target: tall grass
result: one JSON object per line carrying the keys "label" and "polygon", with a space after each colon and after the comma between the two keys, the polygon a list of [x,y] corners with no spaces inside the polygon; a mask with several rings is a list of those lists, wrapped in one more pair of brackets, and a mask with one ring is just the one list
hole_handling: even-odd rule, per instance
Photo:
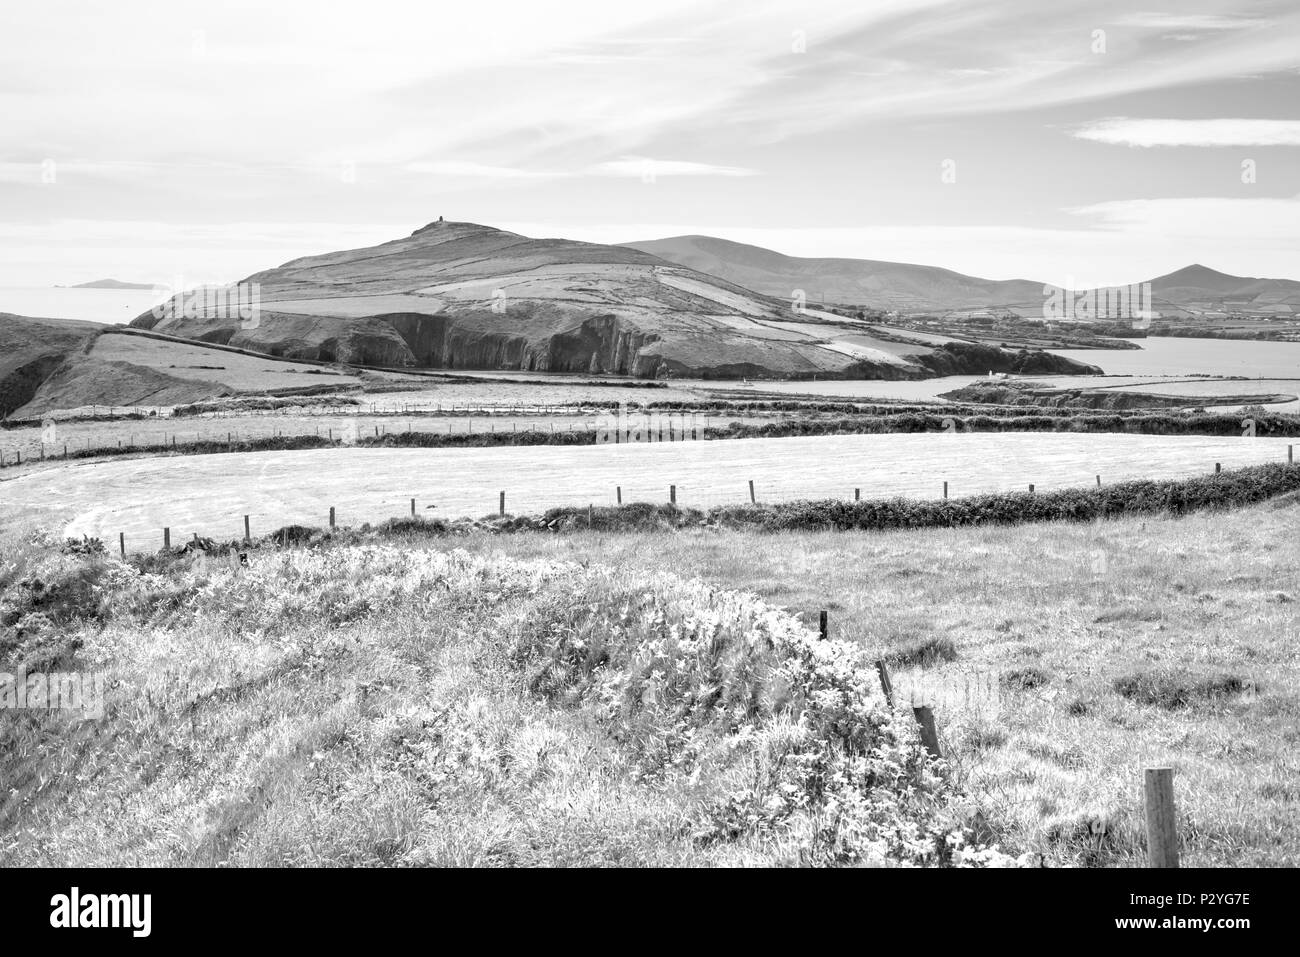
{"label": "tall grass", "polygon": [[[155,570],[92,555],[38,551],[7,585],[0,608],[6,652],[27,664],[41,645],[55,639],[70,649],[62,667],[106,672],[111,692],[102,722],[42,711],[17,712],[0,733],[0,770],[9,789],[0,806],[0,864],[838,864],[991,865],[1015,861],[975,839],[953,778],[918,745],[914,728],[887,709],[858,647],[822,641],[795,619],[757,599],[663,574],[641,581],[575,562],[490,558],[378,545],[256,554],[246,567],[192,553]],[[84,577],[94,588],[59,615],[34,619],[49,582],[60,588]]]}

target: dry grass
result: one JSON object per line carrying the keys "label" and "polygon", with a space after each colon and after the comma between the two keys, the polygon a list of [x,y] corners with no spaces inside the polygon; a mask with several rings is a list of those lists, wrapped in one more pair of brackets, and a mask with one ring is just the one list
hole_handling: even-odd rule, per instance
{"label": "dry grass", "polygon": [[670,865],[1008,862],[966,840],[966,813],[926,757],[912,726],[887,711],[856,648],[819,640],[796,621],[754,600],[663,575],[648,583],[577,563],[413,551],[390,545],[257,553],[246,567],[201,556],[133,564],[18,546],[0,581],[0,658],[7,669],[102,671],[109,686],[104,719],[79,721],[68,712],[14,711],[0,727],[0,865]]}
{"label": "dry grass", "polygon": [[1239,512],[1076,525],[1065,524],[916,532],[758,535],[727,533],[629,536],[503,537],[476,544],[487,553],[574,557],[614,565],[633,577],[665,568],[756,593],[799,614],[815,627],[819,609],[829,609],[831,633],[896,661],[893,683],[905,698],[933,702],[956,772],[977,797],[993,837],[1012,850],[1042,853],[1050,864],[1142,865],[1141,769],[1153,765],[1174,766],[1185,863],[1192,866],[1293,866],[1300,857],[1300,662],[1300,540],[1294,535],[1300,504],[1294,497]]}
{"label": "dry grass", "polygon": [[[6,780],[20,782],[0,810],[0,861],[5,863],[432,864],[738,864],[810,862],[819,830],[812,822],[703,844],[695,838],[701,809],[756,787],[788,725],[762,725],[763,745],[735,762],[717,758],[737,745],[713,742],[707,773],[645,777],[645,746],[611,733],[607,712],[511,659],[521,640],[605,633],[574,630],[586,605],[607,609],[662,588],[666,572],[756,594],[815,625],[819,609],[829,610],[831,635],[894,662],[894,685],[904,700],[934,703],[953,781],[970,796],[960,811],[976,839],[1053,864],[1101,866],[1142,864],[1141,768],[1157,764],[1174,766],[1185,864],[1211,866],[1289,865],[1300,857],[1300,700],[1296,648],[1300,589],[1297,497],[1238,512],[1103,523],[863,534],[718,532],[481,536],[453,543],[479,558],[437,591],[408,567],[452,548],[450,541],[395,547],[384,561],[357,561],[355,547],[259,555],[244,573],[203,558],[185,575],[161,574],[115,588],[104,619],[73,628],[77,661],[115,675],[117,710],[107,724],[25,726],[5,744]],[[12,593],[18,567],[48,560],[37,549],[8,552],[0,583]],[[541,570],[560,566],[581,595],[556,592]],[[74,577],[78,558],[60,557],[46,578]],[[71,591],[72,613],[93,600]]]}

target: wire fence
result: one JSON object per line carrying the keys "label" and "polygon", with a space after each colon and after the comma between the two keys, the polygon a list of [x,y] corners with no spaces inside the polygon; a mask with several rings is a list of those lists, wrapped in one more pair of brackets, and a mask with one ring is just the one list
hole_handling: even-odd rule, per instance
{"label": "wire fence", "polygon": [[1007,492],[1038,493],[1142,479],[1184,479],[1242,466],[1291,461],[1294,447],[1280,440],[1099,435],[982,433],[950,438],[931,433],[612,445],[454,448],[434,450],[376,447],[322,454],[312,451],[262,455],[153,457],[105,463],[84,476],[72,471],[55,485],[41,473],[6,483],[5,496],[20,511],[57,509],[69,517],[69,533],[111,537],[124,531],[132,543],[156,547],[160,528],[227,541],[242,532],[242,516],[249,515],[259,534],[284,525],[323,526],[333,508],[337,523],[355,527],[413,515],[446,519],[481,518],[499,514],[539,515],[554,507],[610,506],[643,502],[706,510],[713,507],[815,500],[943,499]]}

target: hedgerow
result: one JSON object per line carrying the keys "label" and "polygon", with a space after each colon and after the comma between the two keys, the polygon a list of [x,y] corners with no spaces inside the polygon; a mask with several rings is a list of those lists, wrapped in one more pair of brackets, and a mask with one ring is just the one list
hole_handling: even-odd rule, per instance
{"label": "hedgerow", "polygon": [[1139,480],[1103,486],[1036,492],[994,493],[953,499],[807,500],[740,506],[718,506],[707,511],[641,503],[619,507],[552,509],[538,519],[522,518],[504,521],[502,529],[535,528],[565,529],[588,527],[603,531],[637,531],[703,525],[776,531],[801,530],[879,530],[1056,521],[1088,521],[1134,514],[1180,514],[1197,510],[1244,506],[1300,489],[1300,466],[1277,463],[1251,467],[1183,480]]}
{"label": "hedgerow", "polygon": [[1202,509],[1232,509],[1300,490],[1300,465],[1268,464],[1183,480],[1125,482],[1107,486],[1036,492],[995,493],[964,498],[922,501],[900,498],[877,500],[801,500],[781,503],[716,507],[706,511],[667,504],[633,503],[617,506],[557,507],[536,516],[495,516],[484,519],[394,519],[380,525],[327,529],[294,525],[246,542],[197,538],[167,552],[131,557],[141,569],[165,567],[178,556],[195,550],[218,554],[292,545],[312,546],[400,538],[429,538],[476,533],[565,532],[588,530],[602,532],[663,532],[695,527],[746,529],[775,532],[806,530],[842,531],[935,528],[1055,521],[1087,521],[1139,514],[1182,514]]}
{"label": "hedgerow", "polygon": [[1054,415],[1033,413],[960,416],[955,413],[930,413],[905,412],[882,416],[869,415],[828,419],[783,420],[760,424],[732,423],[724,429],[710,430],[710,438],[756,438],[816,435],[955,432],[1065,432],[1176,435],[1239,436],[1253,426],[1255,436],[1284,437],[1300,436],[1300,416],[1274,414],[1245,418],[1238,414],[1122,414]]}

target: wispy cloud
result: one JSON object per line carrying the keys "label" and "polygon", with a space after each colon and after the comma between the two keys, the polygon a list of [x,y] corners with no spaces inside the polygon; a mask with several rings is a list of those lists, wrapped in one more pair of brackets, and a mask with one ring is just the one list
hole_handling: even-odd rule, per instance
{"label": "wispy cloud", "polygon": [[1300,121],[1239,118],[1195,119],[1169,119],[1112,117],[1093,122],[1073,131],[1075,137],[1098,142],[1139,147],[1180,146],[1220,147],[1235,146],[1287,146],[1300,145]]}
{"label": "wispy cloud", "polygon": [[1265,18],[1243,17],[1224,15],[1153,12],[1137,12],[1123,17],[1118,21],[1122,26],[1137,27],[1155,30],[1230,30],[1262,25],[1271,22]]}
{"label": "wispy cloud", "polygon": [[[153,275],[205,261],[225,276],[301,254],[363,243],[317,229],[297,244],[185,236],[182,223],[330,219],[403,224],[368,240],[391,238],[440,215],[494,224],[531,217],[544,235],[565,235],[565,224],[619,223],[647,212],[694,226],[873,228],[871,243],[825,244],[821,251],[943,263],[974,272],[1052,277],[1047,249],[1147,275],[1200,258],[1220,265],[1207,236],[1120,243],[1109,221],[1066,216],[1061,209],[1125,197],[1155,181],[1172,196],[1242,187],[1234,165],[1212,152],[1100,149],[1095,142],[1141,146],[1294,144],[1293,131],[1280,120],[1140,120],[1131,117],[1289,116],[1300,88],[1300,6],[1285,1],[1185,0],[1180,4],[1116,0],[878,0],[856,5],[837,0],[659,0],[651,5],[565,0],[531,6],[508,0],[413,6],[406,0],[372,0],[352,17],[322,17],[311,0],[284,0],[266,9],[252,0],[137,0],[129,5],[87,5],[71,20],[49,4],[9,4],[0,67],[6,146],[0,150],[0,236],[5,222],[43,223],[68,215],[107,221],[154,219],[174,224],[177,238],[111,239],[75,248],[65,240],[9,245],[0,275],[35,276],[41,260],[96,263],[93,274]],[[1300,189],[1300,167],[1271,161],[1249,193],[1288,197]],[[1295,243],[1282,237],[1257,255],[1293,262]],[[1016,176],[1005,158],[1030,158],[1043,175]],[[1241,233],[1264,207],[1233,207]],[[939,164],[951,156],[961,171],[955,182],[941,181]],[[658,176],[671,188],[649,193],[628,185]],[[961,232],[980,223],[1025,233]]]}
{"label": "wispy cloud", "polygon": [[590,168],[589,172],[596,175],[645,178],[664,176],[708,176],[741,177],[759,175],[756,170],[740,167],[724,166],[688,161],[666,160],[632,156],[627,156],[619,159],[598,164]]}
{"label": "wispy cloud", "polygon": [[408,172],[440,176],[482,179],[535,179],[563,175],[544,171],[482,164],[474,162],[458,161],[418,161],[405,164],[402,168]]}

